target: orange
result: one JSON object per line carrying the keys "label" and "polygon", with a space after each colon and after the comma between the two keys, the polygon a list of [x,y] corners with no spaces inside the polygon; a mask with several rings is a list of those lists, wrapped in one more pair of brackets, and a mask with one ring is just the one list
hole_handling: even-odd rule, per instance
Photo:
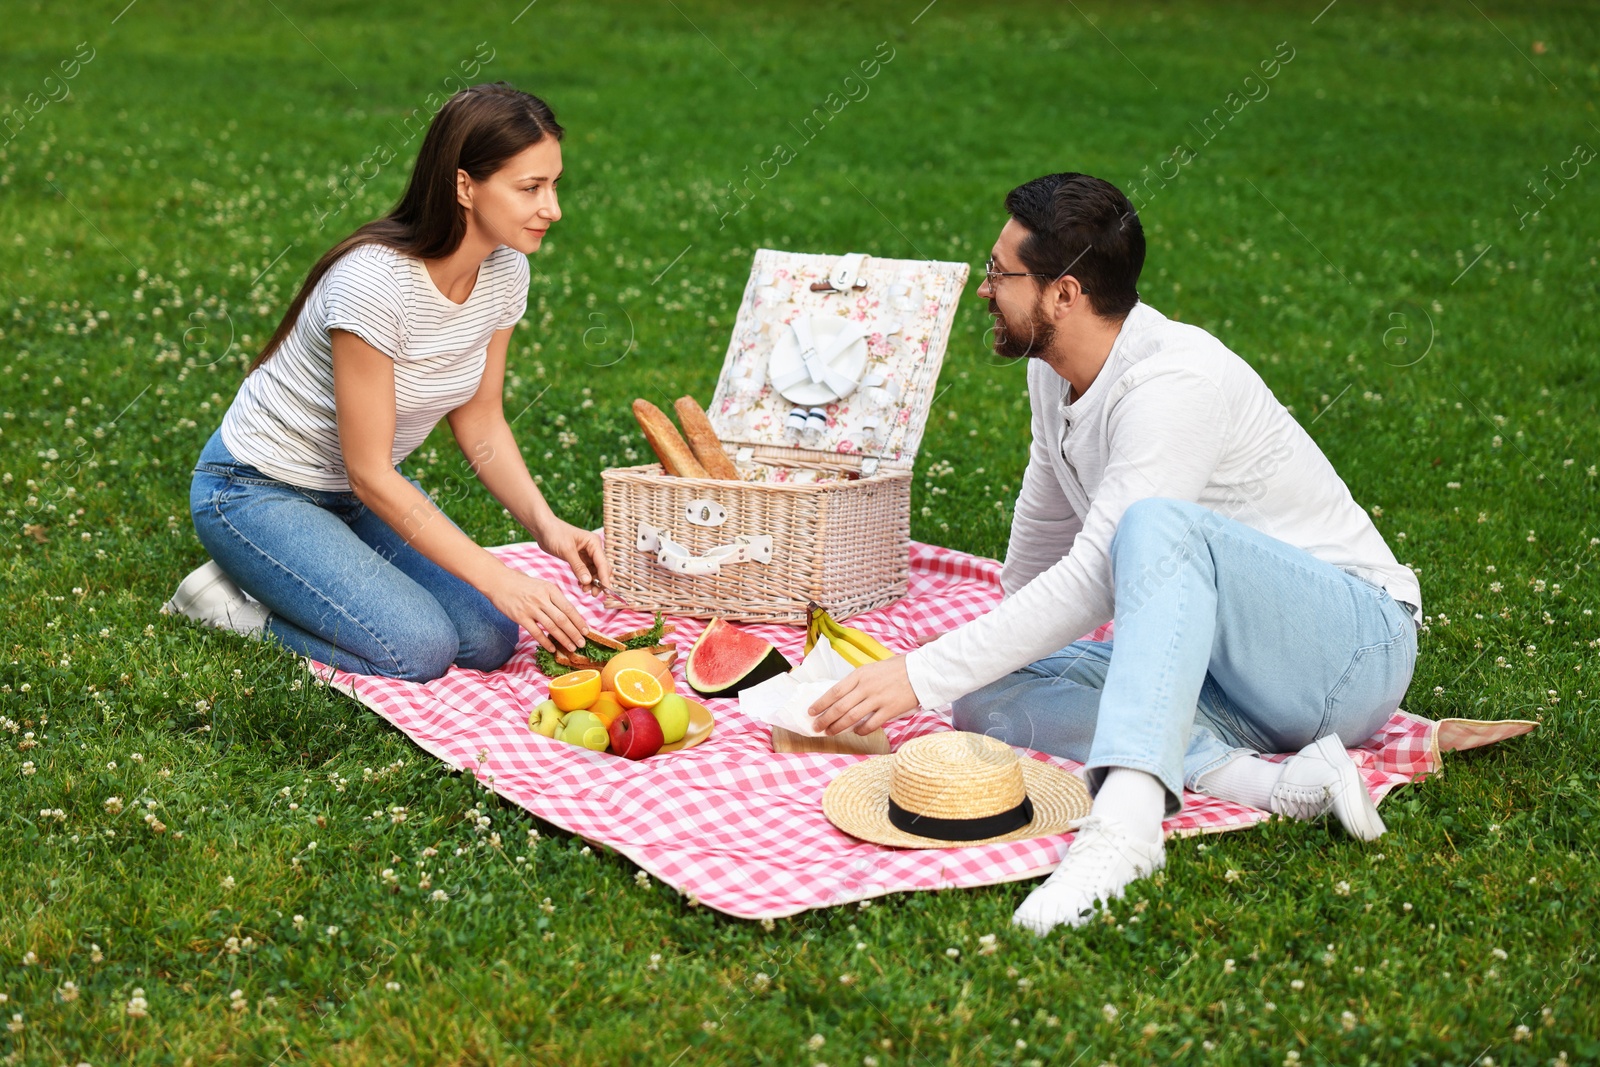
{"label": "orange", "polygon": [[671,668],[654,655],[643,649],[635,649],[618,653],[605,664],[601,674],[601,685],[603,690],[616,691],[615,678],[620,671],[631,668],[648,671],[655,675],[667,692],[673,691],[674,685]]}
{"label": "orange", "polygon": [[617,701],[625,707],[652,707],[664,697],[665,690],[659,680],[650,671],[632,668],[624,668],[615,675],[615,690]]}
{"label": "orange", "polygon": [[550,697],[562,712],[586,709],[596,701],[601,691],[600,671],[589,669],[572,672],[554,679],[550,684]]}
{"label": "orange", "polygon": [[608,730],[617,717],[621,715],[624,709],[612,692],[602,691],[592,706],[588,710],[600,720]]}

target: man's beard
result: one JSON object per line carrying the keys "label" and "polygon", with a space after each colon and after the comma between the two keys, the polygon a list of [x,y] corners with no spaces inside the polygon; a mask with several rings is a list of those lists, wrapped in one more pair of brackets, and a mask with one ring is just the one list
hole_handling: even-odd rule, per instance
{"label": "man's beard", "polygon": [[1051,348],[1055,333],[1055,326],[1043,316],[1037,302],[1031,312],[1026,336],[1021,336],[1009,328],[1006,318],[1001,315],[995,302],[990,301],[990,312],[995,318],[993,347],[997,355],[1007,359],[1043,358]]}

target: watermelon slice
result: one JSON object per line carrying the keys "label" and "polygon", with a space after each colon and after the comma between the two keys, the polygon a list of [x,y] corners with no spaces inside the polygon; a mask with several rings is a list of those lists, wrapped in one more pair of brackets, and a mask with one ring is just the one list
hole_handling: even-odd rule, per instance
{"label": "watermelon slice", "polygon": [[695,643],[688,656],[686,667],[687,681],[697,693],[710,697],[734,696],[744,689],[791,670],[792,666],[773,645],[717,617],[712,620]]}

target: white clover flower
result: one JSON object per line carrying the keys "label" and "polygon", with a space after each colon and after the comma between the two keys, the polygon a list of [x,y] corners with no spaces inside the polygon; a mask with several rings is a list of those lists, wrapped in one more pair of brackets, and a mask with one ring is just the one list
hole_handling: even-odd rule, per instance
{"label": "white clover flower", "polygon": [[90,961],[96,963],[101,962],[105,959],[103,952],[98,944],[91,943],[90,948]]}
{"label": "white clover flower", "polygon": [[336,937],[340,933],[340,928],[336,925],[330,925],[326,927],[326,935],[330,938]]}
{"label": "white clover flower", "polygon": [[662,958],[660,953],[652,953],[649,958],[649,962],[647,966],[647,970],[655,971],[659,971]]}
{"label": "white clover flower", "polygon": [[242,1012],[248,1009],[248,1003],[242,990],[236,989],[230,993],[230,1002],[229,1009],[235,1012]]}
{"label": "white clover flower", "polygon": [[950,958],[954,959],[960,957],[960,950],[953,946],[945,949],[945,955]]}
{"label": "white clover flower", "polygon": [[57,991],[59,997],[63,1002],[68,1003],[72,1002],[78,999],[79,995],[79,990],[75,983],[69,980],[63,982]]}
{"label": "white clover flower", "polygon": [[434,902],[445,902],[448,898],[448,894],[443,889],[433,890],[430,899]]}
{"label": "white clover flower", "polygon": [[1102,1004],[1101,1012],[1107,1023],[1114,1022],[1119,1014],[1119,1010],[1113,1005],[1109,1003]]}
{"label": "white clover flower", "polygon": [[37,956],[32,950],[28,950],[24,954],[21,961],[24,966],[30,966],[37,963]]}
{"label": "white clover flower", "polygon": [[1491,950],[1491,954],[1497,959],[1503,961],[1508,959],[1508,953],[1502,948],[1497,947]]}
{"label": "white clover flower", "polygon": [[305,917],[301,914],[295,914],[292,919],[293,925],[298,929],[303,929],[306,922]]}
{"label": "white clover flower", "polygon": [[978,954],[983,955],[993,954],[998,948],[996,935],[991,933],[979,936],[980,948]]}
{"label": "white clover flower", "polygon": [[107,814],[115,816],[123,811],[124,805],[121,796],[110,796],[103,803],[103,807]]}
{"label": "white clover flower", "polygon": [[401,988],[401,984],[396,981],[389,981],[385,983],[385,989],[390,992],[398,992]]}
{"label": "white clover flower", "polygon": [[1223,974],[1233,974],[1236,970],[1236,963],[1234,959],[1230,958],[1224,960],[1223,967]]}
{"label": "white clover flower", "polygon": [[810,1037],[807,1042],[807,1047],[813,1051],[821,1049],[826,1043],[825,1037],[818,1032]]}
{"label": "white clover flower", "polygon": [[148,1018],[148,1004],[142,988],[135,988],[129,1000],[125,1006],[125,1013],[131,1018]]}
{"label": "white clover flower", "polygon": [[221,887],[226,891],[231,891],[237,886],[234,877],[230,874],[222,878],[221,883]]}

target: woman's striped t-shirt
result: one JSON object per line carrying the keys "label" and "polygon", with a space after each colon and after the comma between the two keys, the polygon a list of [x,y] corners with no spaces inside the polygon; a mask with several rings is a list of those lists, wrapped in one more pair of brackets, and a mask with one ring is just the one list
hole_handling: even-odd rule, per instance
{"label": "woman's striped t-shirt", "polygon": [[526,310],[530,270],[526,255],[502,245],[485,259],[466,303],[456,304],[439,291],[421,259],[371,242],[345,253],[316,284],[281,347],[245,379],[220,424],[224,444],[234,457],[278,480],[311,489],[349,491],[338,434],[329,329],[352,331],[394,360],[396,417],[392,462],[398,466],[429,434],[445,414],[469,400],[478,389],[485,367],[488,341],[496,330],[516,325]]}

